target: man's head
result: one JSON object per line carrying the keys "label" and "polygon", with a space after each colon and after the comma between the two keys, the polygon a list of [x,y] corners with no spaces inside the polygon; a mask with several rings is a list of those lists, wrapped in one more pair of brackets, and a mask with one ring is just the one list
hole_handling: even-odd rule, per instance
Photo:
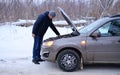
{"label": "man's head", "polygon": [[51,19],[55,17],[56,15],[55,11],[49,11],[49,18]]}

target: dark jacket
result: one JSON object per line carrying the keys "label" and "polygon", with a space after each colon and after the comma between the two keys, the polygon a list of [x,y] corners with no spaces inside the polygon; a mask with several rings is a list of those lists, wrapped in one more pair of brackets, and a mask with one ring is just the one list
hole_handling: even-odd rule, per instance
{"label": "dark jacket", "polygon": [[55,35],[60,35],[60,34],[56,28],[55,27],[53,23],[52,22],[52,18],[51,20],[48,16],[49,12],[47,11],[44,13],[39,15],[35,23],[34,24],[32,32],[33,34],[43,37],[47,30],[49,26],[50,26],[50,28],[57,34]]}

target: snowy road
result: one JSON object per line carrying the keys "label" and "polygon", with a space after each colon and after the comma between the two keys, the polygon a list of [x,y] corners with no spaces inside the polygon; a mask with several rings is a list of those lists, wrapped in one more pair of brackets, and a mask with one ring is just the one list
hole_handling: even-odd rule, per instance
{"label": "snowy road", "polygon": [[[0,26],[0,75],[120,75],[120,65],[86,65],[83,70],[79,70],[74,72],[64,72],[58,68],[56,64],[55,63],[51,63],[46,61],[41,63],[40,65],[36,65],[31,62],[32,52],[33,38],[31,37],[31,33],[32,27],[21,27],[9,25],[4,25],[6,26]],[[50,30],[52,29],[49,29],[44,38],[44,39],[53,36],[57,36]],[[65,32],[70,32],[70,30],[65,28],[58,28],[58,29],[61,33],[62,34],[67,33]]]}
{"label": "snowy road", "polygon": [[30,58],[19,58],[15,59],[5,60],[0,60],[0,75],[120,75],[120,65],[99,65],[101,66],[95,65],[86,65],[83,70],[79,70],[74,72],[64,72],[57,67],[55,63],[51,63],[46,61],[41,63],[39,64],[41,65],[36,65],[32,63]]}

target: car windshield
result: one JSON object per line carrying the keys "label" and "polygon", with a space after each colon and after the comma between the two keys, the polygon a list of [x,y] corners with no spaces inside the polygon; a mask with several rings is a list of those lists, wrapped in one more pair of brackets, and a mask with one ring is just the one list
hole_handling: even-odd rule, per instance
{"label": "car windshield", "polygon": [[90,31],[98,25],[96,24],[100,24],[103,20],[104,19],[100,19],[84,27],[79,30],[80,33],[86,33]]}

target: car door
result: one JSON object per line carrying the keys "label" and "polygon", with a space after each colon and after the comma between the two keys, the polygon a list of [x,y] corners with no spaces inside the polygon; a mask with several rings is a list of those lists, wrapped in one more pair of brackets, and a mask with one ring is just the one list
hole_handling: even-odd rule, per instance
{"label": "car door", "polygon": [[[87,39],[87,43],[86,47],[87,51],[87,59],[92,62],[97,63],[120,63],[120,20],[113,20],[115,21],[111,21],[105,24],[101,27],[99,28],[90,35],[97,33],[96,32],[100,34],[99,37],[88,37]],[[119,22],[115,24],[115,23],[112,22]]]}

